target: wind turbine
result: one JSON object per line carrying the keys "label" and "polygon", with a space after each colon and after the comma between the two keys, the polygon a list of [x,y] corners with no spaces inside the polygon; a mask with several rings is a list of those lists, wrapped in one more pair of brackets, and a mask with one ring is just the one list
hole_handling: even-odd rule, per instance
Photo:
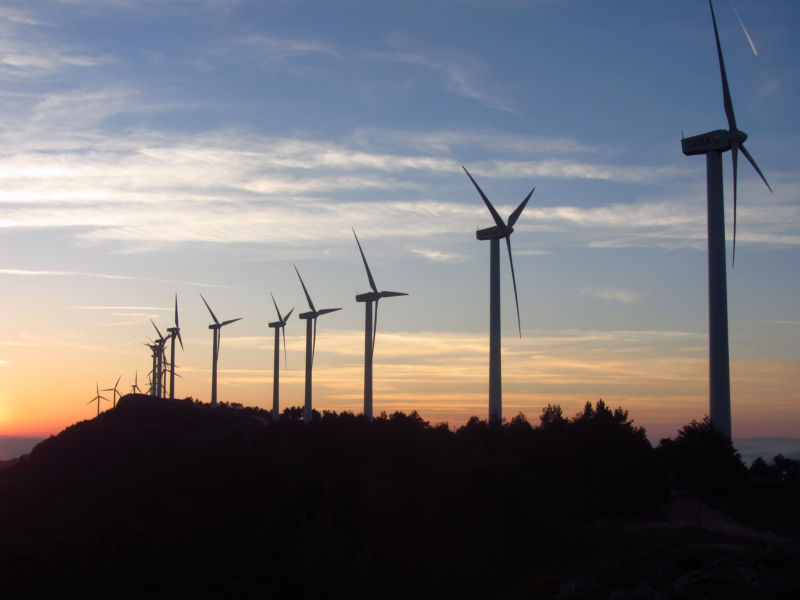
{"label": "wind turbine", "polygon": [[[356,302],[365,302],[365,356],[364,379],[364,414],[368,419],[373,420],[373,382],[372,373],[375,337],[377,326],[378,303],[381,298],[409,295],[407,293],[384,291],[378,291],[361,246],[354,229],[353,231],[366,271],[369,283],[372,291],[356,295]],[[373,302],[375,309],[373,318]]]}
{"label": "wind turbine", "polygon": [[116,399],[117,395],[122,395],[122,394],[118,392],[117,388],[119,383],[121,379],[121,375],[120,375],[113,388],[109,388],[102,390],[105,391],[111,391],[113,392],[112,396],[113,400],[112,407],[116,407]]}
{"label": "wind turbine", "polygon": [[164,391],[164,368],[165,358],[164,353],[165,349],[165,345],[170,336],[163,336],[158,328],[151,318],[150,320],[159,336],[154,342],[157,349],[153,352],[157,352],[156,364],[157,368],[154,375],[154,379],[156,382],[156,397],[163,397]]}
{"label": "wind turbine", "polygon": [[275,329],[274,356],[273,398],[273,406],[272,417],[273,421],[277,421],[280,415],[279,410],[279,367],[280,345],[280,334],[283,333],[284,343],[284,355],[287,366],[289,361],[286,361],[286,351],[285,328],[287,322],[294,309],[294,307],[284,316],[282,316],[272,293],[270,292],[278,317],[277,321],[269,323],[269,327]]}
{"label": "wind turbine", "polygon": [[153,397],[159,397],[158,381],[160,383],[160,378],[158,368],[159,357],[161,353],[161,346],[157,343],[145,343],[144,345],[150,349],[152,353],[152,369],[150,373],[150,387],[149,394]]}
{"label": "wind turbine", "polygon": [[175,299],[174,326],[167,329],[171,342],[170,368],[169,387],[170,387],[169,394],[170,400],[174,400],[174,387],[175,365],[175,342],[176,336],[183,351],[183,347],[180,331],[178,315],[178,310],[177,295],[176,293]]}
{"label": "wind turbine", "polygon": [[737,128],[713,7],[709,0],[721,76],[724,108],[730,130],[717,130],[691,137],[682,139],[682,150],[685,155],[705,154],[707,171],[708,280],[709,290],[709,375],[710,419],[715,427],[730,438],[731,434],[730,383],[728,329],[725,234],[722,165],[722,153],[728,150],[732,151],[733,183],[733,204],[734,212],[732,265],[735,258],[736,213],[737,203],[737,174],[738,152],[741,151],[767,186],[772,191],[765,177],[750,154],[743,145],[748,136]]}
{"label": "wind turbine", "polygon": [[489,422],[497,424],[502,423],[502,392],[500,281],[499,240],[505,238],[507,247],[514,291],[519,333],[521,339],[521,325],[515,275],[511,250],[510,235],[514,231],[513,227],[521,214],[535,189],[534,187],[510,216],[507,223],[502,219],[477,183],[466,169],[462,167],[485,203],[495,222],[495,226],[478,230],[476,236],[478,240],[490,240],[490,343],[489,376]]}
{"label": "wind turbine", "polygon": [[299,278],[309,306],[310,311],[298,314],[300,319],[306,320],[306,353],[305,376],[305,391],[304,422],[308,424],[312,419],[312,370],[315,347],[317,318],[322,315],[340,310],[341,308],[316,309],[295,264],[294,268]]}
{"label": "wind turbine", "polygon": [[100,399],[104,400],[109,401],[108,399],[101,395],[100,396],[99,390],[99,386],[100,385],[96,384],[96,396],[86,404],[90,404],[93,402],[97,402],[97,414],[99,417],[100,407]]}
{"label": "wind turbine", "polygon": [[132,386],[132,394],[141,393],[141,389],[138,386],[138,371],[139,370],[135,371],[135,378],[134,383]]}
{"label": "wind turbine", "polygon": [[211,406],[217,406],[217,368],[220,344],[221,332],[221,328],[236,321],[241,320],[241,318],[237,318],[221,322],[216,317],[204,297],[200,294],[203,301],[212,317],[214,322],[208,326],[213,332],[213,347],[212,370]]}

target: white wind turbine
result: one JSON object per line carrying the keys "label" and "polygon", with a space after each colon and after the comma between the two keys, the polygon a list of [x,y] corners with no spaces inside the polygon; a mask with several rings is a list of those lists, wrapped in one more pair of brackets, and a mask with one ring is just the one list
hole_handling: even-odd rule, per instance
{"label": "white wind turbine", "polygon": [[510,216],[507,223],[502,219],[484,193],[466,169],[462,167],[485,203],[495,222],[496,226],[478,230],[476,236],[478,240],[490,240],[490,344],[489,377],[489,422],[497,424],[502,423],[502,390],[501,345],[500,274],[499,240],[505,238],[509,257],[515,300],[519,333],[521,338],[521,325],[515,275],[511,250],[510,235],[514,231],[513,227],[521,214],[535,189],[534,187]]}
{"label": "white wind turbine", "polygon": [[722,153],[731,149],[733,180],[733,244],[732,263],[735,258],[738,153],[739,149],[768,187],[772,191],[765,177],[750,154],[743,145],[748,136],[737,128],[713,7],[709,0],[723,91],[723,102],[729,130],[718,130],[682,139],[682,152],[687,155],[705,154],[707,171],[708,280],[709,292],[709,384],[710,418],[714,426],[730,438],[731,434],[731,411],[727,303],[726,260],[722,160]]}
{"label": "white wind turbine", "polygon": [[221,328],[242,319],[236,318],[221,322],[217,319],[204,297],[200,294],[203,301],[211,315],[214,322],[208,326],[213,332],[212,378],[211,406],[217,406],[217,370],[221,333]]}
{"label": "white wind turbine", "polygon": [[270,293],[278,317],[277,321],[269,323],[269,327],[275,329],[274,352],[273,402],[273,406],[272,417],[273,421],[277,421],[280,415],[279,410],[279,368],[280,346],[280,334],[283,333],[284,356],[286,364],[288,365],[286,358],[286,350],[285,327],[290,316],[295,308],[293,308],[283,317],[271,292]]}
{"label": "white wind turbine", "polygon": [[[379,299],[384,298],[409,295],[405,293],[388,291],[378,291],[360,243],[354,230],[353,231],[365,268],[370,286],[372,291],[356,295],[356,302],[365,302],[365,346],[364,381],[364,414],[368,419],[373,420],[373,361]],[[373,302],[374,304],[374,318],[373,315]]]}
{"label": "white wind turbine", "polygon": [[312,419],[312,371],[315,348],[316,332],[316,323],[319,316],[340,310],[341,308],[316,309],[312,301],[296,265],[294,267],[300,281],[308,303],[310,311],[299,314],[299,318],[306,321],[306,352],[304,422],[309,424]]}

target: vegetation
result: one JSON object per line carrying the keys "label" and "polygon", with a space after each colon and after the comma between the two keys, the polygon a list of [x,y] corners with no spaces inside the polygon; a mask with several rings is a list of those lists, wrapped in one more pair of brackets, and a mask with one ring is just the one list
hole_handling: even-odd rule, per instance
{"label": "vegetation", "polygon": [[[798,462],[776,457],[771,465],[757,460],[748,473],[733,450],[715,439],[705,422],[691,424],[655,449],[622,408],[612,410],[601,400],[568,419],[557,405],[544,408],[538,424],[531,424],[521,414],[497,427],[475,418],[453,433],[444,425],[433,426],[415,413],[383,414],[373,422],[349,413],[315,412],[311,425],[302,424],[302,409],[290,408],[273,424],[268,412],[235,405],[207,406],[189,399],[171,402],[139,395],[123,397],[115,409],[73,426],[37,446],[32,453],[0,473],[0,579],[9,598],[57,592],[61,597],[220,594],[227,596],[416,598],[421,597],[607,597],[614,589],[634,589],[651,570],[648,560],[671,561],[677,577],[687,568],[686,541],[706,534],[656,528],[643,535],[638,527],[663,520],[659,507],[670,498],[670,482],[730,506],[747,519],[750,503],[767,499],[776,507],[768,524],[796,536],[796,523],[782,513],[798,501]],[[799,588],[786,587],[781,577],[799,566],[797,557],[782,552],[755,589],[774,597],[794,597]],[[698,476],[690,454],[701,461],[727,460],[716,484]],[[688,583],[689,595],[666,595],[671,571],[662,564],[660,579],[647,576],[664,598],[691,597],[701,584]],[[692,560],[702,562],[719,551],[699,550]],[[761,551],[747,545],[745,555]]]}

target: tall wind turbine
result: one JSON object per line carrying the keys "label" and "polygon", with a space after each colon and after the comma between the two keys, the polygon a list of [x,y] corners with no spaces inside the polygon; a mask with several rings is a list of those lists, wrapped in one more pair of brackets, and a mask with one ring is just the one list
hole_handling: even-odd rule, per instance
{"label": "tall wind turbine", "polygon": [[116,401],[117,395],[122,396],[122,395],[118,390],[118,385],[121,379],[121,375],[120,375],[114,386],[111,388],[104,389],[103,391],[111,391],[113,392],[112,396],[113,400],[112,407],[116,407]]}
{"label": "tall wind turbine", "polygon": [[213,346],[212,369],[212,379],[211,402],[211,406],[217,406],[217,368],[220,344],[221,332],[221,328],[227,325],[236,322],[242,318],[237,318],[221,322],[216,317],[204,297],[200,294],[203,301],[212,317],[214,322],[208,326],[213,332]]}
{"label": "tall wind turbine", "polygon": [[[368,419],[373,420],[373,382],[372,373],[374,349],[379,299],[384,298],[409,295],[407,293],[384,291],[378,291],[361,246],[354,229],[353,231],[366,271],[369,283],[372,291],[356,295],[356,302],[365,302],[365,350],[364,383],[364,414]],[[373,318],[373,302],[375,309]]]}
{"label": "tall wind turbine", "polygon": [[750,154],[743,145],[748,136],[737,128],[713,7],[709,0],[721,76],[724,108],[730,130],[717,130],[691,137],[682,139],[682,150],[685,155],[705,154],[707,170],[708,268],[709,302],[709,370],[710,418],[714,426],[730,438],[731,434],[730,383],[728,333],[725,235],[722,165],[722,153],[731,149],[733,173],[733,205],[734,211],[732,264],[735,257],[738,152],[741,151],[767,186],[772,191],[765,177]]}
{"label": "tall wind turbine", "polygon": [[161,352],[161,346],[157,343],[144,343],[151,350],[152,356],[152,369],[150,373],[150,386],[149,395],[152,397],[159,397],[158,382],[160,382],[160,377],[158,371],[158,363]]}
{"label": "tall wind turbine", "polygon": [[271,297],[279,320],[269,323],[269,327],[275,329],[274,354],[273,400],[273,406],[272,417],[273,421],[277,421],[280,415],[279,410],[279,368],[280,346],[280,334],[283,334],[284,355],[287,366],[289,361],[286,361],[286,351],[285,328],[287,322],[294,309],[294,307],[284,316],[282,316],[272,293],[270,292]]}
{"label": "tall wind turbine", "polygon": [[97,402],[97,414],[99,417],[100,407],[100,399],[104,400],[109,401],[108,399],[101,395],[100,396],[99,390],[99,386],[100,385],[96,384],[96,396],[86,404],[90,404],[94,402]]}
{"label": "tall wind turbine", "polygon": [[341,308],[316,309],[312,301],[300,274],[295,264],[294,268],[299,278],[309,306],[310,311],[298,314],[300,319],[306,320],[306,353],[305,376],[305,390],[304,421],[307,425],[312,419],[312,371],[315,348],[317,318],[322,315],[340,310]]}
{"label": "tall wind turbine", "polygon": [[502,219],[477,183],[466,169],[462,166],[494,219],[496,226],[478,230],[476,236],[478,240],[490,240],[490,343],[489,376],[489,422],[499,424],[502,420],[502,383],[501,360],[501,325],[499,240],[505,238],[507,247],[514,291],[519,333],[521,338],[521,325],[515,275],[511,250],[510,235],[514,231],[513,227],[521,214],[535,189],[534,187],[510,216],[507,223]]}
{"label": "tall wind turbine", "polygon": [[175,299],[174,326],[167,329],[171,342],[170,366],[169,395],[170,400],[174,400],[174,388],[175,366],[175,344],[176,336],[183,351],[183,346],[180,331],[178,315],[178,310],[177,295],[176,293]]}

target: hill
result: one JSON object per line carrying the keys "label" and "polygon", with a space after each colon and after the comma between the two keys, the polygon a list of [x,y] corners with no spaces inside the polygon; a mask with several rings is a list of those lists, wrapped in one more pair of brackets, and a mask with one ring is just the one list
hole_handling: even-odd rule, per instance
{"label": "hill", "polygon": [[[115,408],[43,442],[0,475],[0,579],[10,597],[57,593],[61,597],[220,594],[231,596],[408,598],[412,597],[515,598],[630,598],[751,597],[794,598],[800,590],[793,576],[800,564],[790,523],[779,536],[745,528],[736,531],[671,522],[668,456],[680,457],[681,440],[668,452],[658,452],[621,409],[612,411],[600,402],[571,419],[561,418],[560,409],[548,406],[536,428],[519,416],[498,429],[474,419],[456,432],[430,425],[415,414],[397,413],[370,421],[347,413],[316,415],[313,424],[303,426],[299,410],[289,410],[274,424],[263,411],[127,396]],[[707,509],[690,495],[689,507]]]}

